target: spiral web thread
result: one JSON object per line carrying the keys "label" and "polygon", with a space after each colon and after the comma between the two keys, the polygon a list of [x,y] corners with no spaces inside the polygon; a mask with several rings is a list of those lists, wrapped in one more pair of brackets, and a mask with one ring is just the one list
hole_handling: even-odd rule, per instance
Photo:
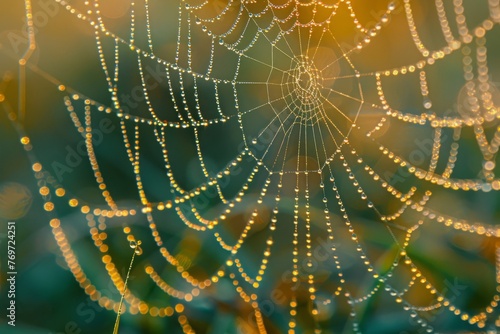
{"label": "spiral web thread", "polygon": [[[181,1],[178,5],[177,41],[172,62],[163,59],[155,42],[156,35],[150,1],[132,1],[130,8],[130,34],[123,37],[108,28],[100,10],[100,0],[87,1],[79,7],[63,0],[55,1],[76,18],[89,24],[94,31],[100,63],[106,78],[112,105],[104,105],[52,78],[47,77],[64,95],[64,103],[77,131],[82,134],[95,179],[108,207],[94,206],[72,196],[33,157],[32,166],[45,202],[45,211],[54,211],[53,193],[86,216],[94,244],[101,252],[106,271],[118,291],[124,294],[128,312],[164,316],[176,316],[185,333],[194,331],[185,313],[186,306],[224,278],[229,278],[240,297],[252,307],[259,333],[266,333],[265,320],[259,307],[261,281],[265,279],[275,246],[276,231],[292,226],[291,283],[305,285],[310,314],[317,333],[322,331],[317,317],[322,306],[334,302],[349,304],[352,330],[359,332],[357,309],[378,294],[387,294],[415,320],[417,328],[430,332],[435,330],[423,314],[443,309],[477,328],[498,323],[496,309],[500,295],[494,294],[489,305],[476,314],[470,314],[455,306],[416,265],[407,251],[415,232],[427,224],[441,224],[449,228],[492,238],[500,237],[500,228],[443,214],[427,205],[433,192],[423,189],[426,185],[454,190],[490,192],[500,190],[500,179],[495,175],[497,154],[500,144],[500,127],[489,140],[484,127],[498,124],[499,112],[494,98],[496,91],[489,74],[486,38],[500,21],[500,2],[496,0],[483,1],[489,12],[475,27],[470,26],[462,1],[456,0],[451,4],[436,0],[432,5],[440,26],[444,45],[433,50],[420,35],[411,0],[388,3],[376,24],[365,25],[352,1]],[[165,306],[149,304],[129,290],[114,263],[107,243],[106,220],[142,213],[147,219],[153,237],[163,258],[191,288],[182,290],[167,283],[151,264],[144,269],[161,290],[179,301]],[[96,113],[113,114],[119,120],[125,149],[134,172],[141,205],[139,210],[119,206],[107,187],[92,140],[93,118]],[[172,209],[189,229],[212,236],[229,257],[214,274],[202,279],[195,277],[169,250],[157,229],[156,213]],[[398,67],[366,72],[358,70],[355,61],[384,31],[397,22],[392,17],[397,9],[405,22],[418,53],[417,60]],[[433,107],[440,94],[434,94],[427,77],[434,67],[457,55],[462,59],[466,108],[450,116],[443,115]],[[386,230],[397,250],[389,268],[382,270],[373,262],[358,231],[348,202],[360,200],[374,215],[377,224]],[[411,126],[430,129],[433,141],[431,158],[427,167],[413,165],[409,159],[378,139],[384,128]],[[199,166],[205,181],[189,190],[179,181],[170,156],[170,130],[192,132]],[[163,201],[150,201],[141,172],[141,148],[151,144],[141,141],[144,132],[152,133],[159,145],[170,190]],[[103,307],[117,311],[119,302],[103,295],[85,274],[59,220],[56,216],[50,223],[57,243],[74,277],[89,296]],[[203,129],[217,127],[222,130],[226,126],[238,129],[239,137],[229,139],[241,143],[232,159],[216,172],[206,163]],[[315,244],[313,220],[318,220],[331,243],[331,260],[336,270],[329,279],[333,284],[326,289],[329,297],[317,298],[323,288],[312,270],[303,276],[299,264],[302,259],[312,268]],[[124,53],[136,58],[146,113],[131,111],[125,107],[120,88],[120,77],[127,69],[119,66]],[[483,160],[478,175],[467,179],[453,176],[462,135],[466,128],[473,130]],[[356,291],[344,275],[345,257],[333,242],[339,233],[349,235],[349,245],[373,283],[368,291]],[[361,141],[378,149],[377,155],[396,168],[403,168],[421,181],[408,189],[399,189],[361,153],[357,146]],[[259,268],[247,268],[240,252],[266,207],[270,208],[267,237],[263,248]],[[393,78],[418,81],[421,101],[418,112],[403,111],[394,106],[387,94]],[[160,65],[168,88],[168,107],[156,105],[150,89],[145,64]],[[235,241],[225,239],[222,225],[243,206],[249,205],[253,211]],[[300,332],[299,305],[303,298],[292,289],[287,302],[289,310],[288,333]],[[417,285],[431,297],[432,303],[426,306],[415,306],[405,296]],[[382,213],[373,198],[381,193],[400,204],[394,213]],[[340,22],[362,38],[351,46],[335,36]],[[210,192],[216,193],[216,212],[198,207],[196,199]],[[358,198],[344,197],[338,179],[348,180]],[[378,121],[365,127],[360,120],[368,110],[375,114]],[[137,241],[131,226],[124,226],[123,232],[133,248]],[[25,150],[31,151],[30,140],[17,122]],[[292,213],[286,218],[283,198],[291,198]],[[396,271],[405,272],[403,285],[393,282]],[[202,35],[210,46],[202,48],[195,41]],[[237,192],[225,189],[226,180],[237,185]],[[452,140],[445,145],[444,132],[452,129]],[[31,3],[26,0],[27,22],[31,22]],[[30,42],[30,50],[34,49],[34,37]],[[221,64],[218,57],[230,60]],[[244,167],[247,173],[235,173]],[[373,99],[368,92],[377,92]]]}

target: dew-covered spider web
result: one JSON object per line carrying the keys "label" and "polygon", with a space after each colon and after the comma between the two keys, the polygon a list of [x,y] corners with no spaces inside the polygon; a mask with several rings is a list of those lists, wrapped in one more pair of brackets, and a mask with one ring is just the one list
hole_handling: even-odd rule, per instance
{"label": "dew-covered spider web", "polygon": [[[38,111],[21,100],[32,92],[20,77],[18,110],[7,108],[8,94],[2,95],[4,108],[20,133],[22,144],[30,155],[46,211],[53,215],[49,224],[69,270],[92,300],[117,313],[123,293],[122,313],[175,319],[184,333],[208,332],[212,322],[203,313],[221,307],[237,316],[227,332],[250,333],[373,333],[483,331],[495,333],[500,324],[498,308],[500,283],[497,241],[500,231],[497,226],[500,180],[496,174],[500,141],[499,40],[500,0],[364,1],[246,0],[123,1],[113,9],[106,1],[53,1],[72,24],[64,28],[95,45],[84,54],[99,66],[88,86],[67,82],[29,59],[43,39],[43,31],[35,36],[31,1],[26,0],[26,14],[31,47],[20,61],[21,75],[41,75],[58,97],[71,126],[65,129],[81,140],[77,147],[94,179],[92,196],[73,196],[70,166],[36,158],[37,142],[23,130],[23,119]],[[75,246],[67,232],[77,224],[89,227],[85,238],[96,247]],[[80,251],[102,261],[98,267],[80,260]],[[133,280],[122,269],[134,252]],[[103,294],[110,280],[118,294]],[[458,259],[447,263],[444,256],[454,252]],[[64,43],[49,53],[64,53]],[[79,213],[79,219],[55,211]],[[116,129],[110,135],[102,129]]]}

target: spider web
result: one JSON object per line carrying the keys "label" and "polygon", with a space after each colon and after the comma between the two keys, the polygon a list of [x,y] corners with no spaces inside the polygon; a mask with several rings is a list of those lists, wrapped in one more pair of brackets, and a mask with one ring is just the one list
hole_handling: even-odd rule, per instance
{"label": "spider web", "polygon": [[[453,204],[433,200],[434,195],[452,191],[492,193],[500,189],[500,180],[495,174],[500,135],[498,106],[500,93],[492,78],[496,74],[487,40],[495,40],[500,20],[500,1],[481,1],[481,9],[471,10],[459,0],[449,3],[437,0],[422,4],[406,0],[365,5],[350,1],[185,1],[163,4],[145,0],[130,3],[126,20],[109,20],[101,13],[102,1],[70,2],[54,1],[93,31],[110,102],[102,103],[46,74],[36,66],[29,67],[58,87],[75,130],[83,136],[93,176],[106,206],[92,204],[73,196],[32,156],[33,167],[47,211],[52,212],[60,197],[83,214],[110,280],[127,301],[122,310],[156,317],[175,316],[185,333],[196,330],[188,311],[221,284],[229,283],[250,313],[252,321],[239,323],[249,331],[274,332],[269,304],[280,308],[279,314],[286,319],[279,331],[298,332],[343,328],[355,332],[374,332],[364,320],[365,312],[404,312],[408,325],[402,328],[419,332],[443,331],[437,314],[445,313],[472,330],[498,325],[498,292],[493,291],[488,305],[462,310],[455,294],[447,293],[418,256],[418,248],[410,246],[440,224],[448,233],[457,232],[495,240],[500,234],[495,224],[455,216]],[[119,125],[124,149],[118,157],[129,161],[140,203],[138,207],[115,200],[112,182],[105,181],[112,172],[99,157],[94,128],[109,113]],[[114,260],[125,248],[114,250],[111,239],[122,232],[108,227],[115,220],[137,255],[155,253],[140,270],[170,298],[147,301],[137,282],[128,287]],[[201,271],[189,255],[175,254],[162,232],[163,225],[175,225],[178,230],[183,225],[197,235],[207,236],[219,257],[218,265]],[[49,222],[67,265],[84,291],[102,306],[118,312],[119,300],[104,295],[80,262],[64,230],[65,220],[55,217]],[[141,215],[147,220],[149,235],[139,226],[127,223],[126,217]],[[149,176],[145,161],[161,166],[163,173]],[[25,150],[31,151],[31,141],[17,122]],[[473,171],[459,168],[459,160],[474,161]],[[270,286],[279,286],[283,296],[275,297]],[[31,1],[26,1],[27,18],[30,23]],[[26,55],[20,66],[31,66]],[[170,20],[177,14],[175,32]],[[445,87],[455,91],[444,95]],[[421,241],[419,247],[432,247]],[[159,184],[161,192],[152,189]]]}

